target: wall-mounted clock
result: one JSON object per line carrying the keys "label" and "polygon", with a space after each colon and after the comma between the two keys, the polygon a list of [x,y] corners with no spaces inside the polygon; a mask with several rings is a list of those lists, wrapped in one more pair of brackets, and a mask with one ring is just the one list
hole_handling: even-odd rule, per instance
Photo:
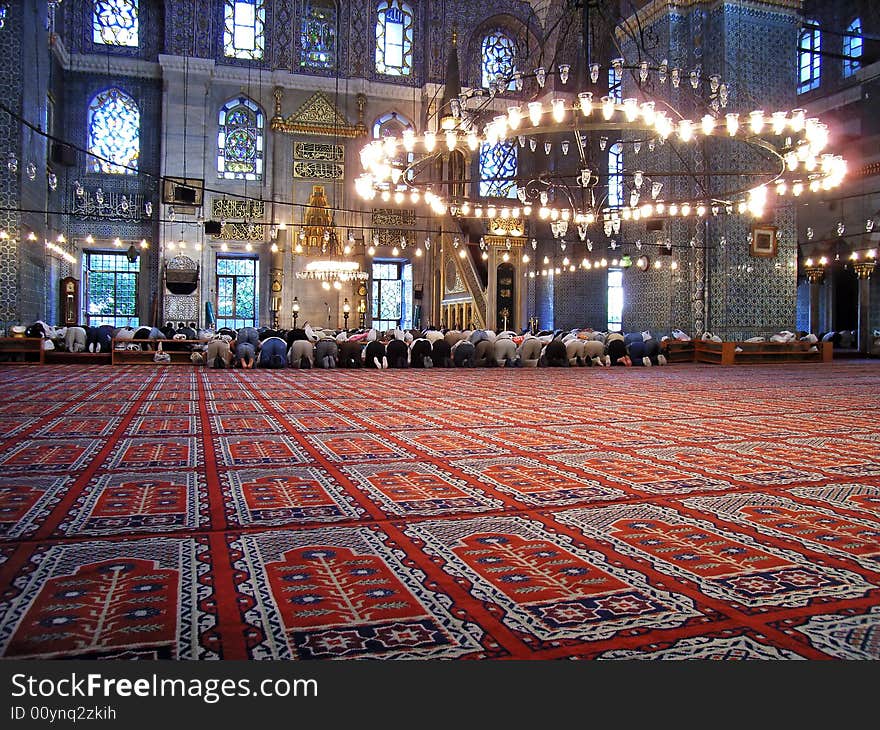
{"label": "wall-mounted clock", "polygon": [[357,294],[360,296],[365,296],[367,293],[367,289],[365,284],[360,284],[357,290]]}
{"label": "wall-mounted clock", "polygon": [[639,270],[644,271],[648,269],[649,265],[649,260],[647,256],[641,256],[636,260],[636,265]]}

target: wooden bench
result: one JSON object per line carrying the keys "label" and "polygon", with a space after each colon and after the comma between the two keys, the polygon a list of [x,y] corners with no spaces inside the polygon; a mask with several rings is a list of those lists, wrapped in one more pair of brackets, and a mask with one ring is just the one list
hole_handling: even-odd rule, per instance
{"label": "wooden bench", "polygon": [[693,362],[695,358],[695,346],[693,341],[669,340],[662,343],[662,351],[670,364],[674,363]]}
{"label": "wooden bench", "polygon": [[[833,357],[833,345],[829,342],[812,343],[799,341],[785,343],[773,342],[719,342],[695,340],[695,358],[697,362],[726,365],[768,363],[811,362],[831,362]],[[815,346],[817,351],[810,351]]]}
{"label": "wooden bench", "polygon": [[11,337],[1,337],[0,342],[0,364],[44,364],[43,338]]}
{"label": "wooden bench", "polygon": [[[157,364],[194,365],[190,358],[192,350],[188,348],[182,350],[168,349],[169,344],[175,347],[181,347],[195,345],[206,345],[212,340],[208,339],[185,340],[163,339],[123,339],[113,338],[111,345],[112,365]],[[169,363],[155,363],[154,357],[159,343],[162,343],[163,351],[168,353],[172,357]],[[144,350],[140,349],[136,350],[128,349],[128,344],[138,344],[145,343],[151,345],[156,349]],[[125,345],[124,349],[118,346]]]}
{"label": "wooden bench", "polygon": [[72,352],[57,349],[45,351],[44,360],[46,364],[92,364],[109,365],[112,361],[112,354],[109,352],[104,353],[78,352]]}

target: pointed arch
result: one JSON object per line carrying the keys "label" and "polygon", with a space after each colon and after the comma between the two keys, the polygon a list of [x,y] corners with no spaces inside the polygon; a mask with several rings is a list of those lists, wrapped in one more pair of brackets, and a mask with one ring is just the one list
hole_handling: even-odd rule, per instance
{"label": "pointed arch", "polygon": [[506,88],[511,91],[516,89],[516,82],[513,77],[517,70],[517,53],[516,42],[510,34],[501,29],[494,29],[483,36],[481,43],[481,84],[482,88],[488,88],[499,79],[507,81]]}
{"label": "pointed arch", "polygon": [[136,174],[140,152],[140,112],[137,104],[133,98],[118,87],[111,87],[100,92],[94,96],[88,107],[87,122],[88,135],[87,146],[89,153],[94,156],[90,165],[91,171],[112,174]]}
{"label": "pointed arch", "polygon": [[863,51],[862,24],[860,18],[856,17],[847,27],[843,40],[843,54],[845,57],[843,60],[843,77],[847,78],[853,75],[861,66],[861,59]]}
{"label": "pointed arch", "polygon": [[225,103],[220,109],[218,123],[218,142],[217,169],[218,177],[228,179],[261,180],[263,173],[264,151],[264,128],[265,118],[262,110],[258,104],[246,96],[238,96]]}
{"label": "pointed arch", "polygon": [[375,66],[378,73],[393,76],[408,76],[412,74],[413,64],[414,13],[410,4],[401,0],[380,0],[376,6],[377,10],[375,33],[376,39]]}

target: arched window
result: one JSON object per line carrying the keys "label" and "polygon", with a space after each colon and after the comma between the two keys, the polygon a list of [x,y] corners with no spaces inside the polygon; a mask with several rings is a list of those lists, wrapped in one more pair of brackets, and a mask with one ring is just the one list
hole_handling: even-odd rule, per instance
{"label": "arched window", "polygon": [[231,179],[261,180],[263,171],[264,135],[264,116],[258,105],[249,98],[241,96],[226,103],[220,110],[219,117],[217,168],[219,178]]}
{"label": "arched window", "polygon": [[224,0],[224,53],[226,57],[255,60],[262,59],[264,50],[265,4],[265,0]]}
{"label": "arched window", "polygon": [[118,88],[111,88],[97,94],[89,104],[87,121],[88,129],[88,152],[96,156],[90,166],[93,172],[116,174],[135,174],[138,163],[140,148],[139,142],[140,120],[140,112],[134,99]]}
{"label": "arched window", "polygon": [[395,76],[408,76],[412,73],[413,50],[413,11],[409,4],[400,0],[381,0],[377,7],[376,36],[376,69],[379,73]]}
{"label": "arched window", "polygon": [[622,145],[616,142],[609,150],[608,161],[608,203],[609,207],[619,207],[623,205],[623,156]]}
{"label": "arched window", "polygon": [[821,34],[816,20],[805,20],[806,27],[801,30],[798,39],[798,66],[799,70],[798,93],[803,93],[818,88],[820,84],[820,56]]}
{"label": "arched window", "polygon": [[[402,136],[403,131],[407,129],[414,130],[413,124],[404,116],[394,111],[383,114],[377,118],[373,125],[373,139],[381,139],[389,136],[393,136],[400,140]],[[414,153],[410,152],[406,154],[406,165],[411,164],[414,159]],[[403,153],[404,151],[401,145],[398,145],[398,152]],[[407,175],[407,179],[412,180],[412,170]],[[403,164],[403,158],[398,159],[399,164]]]}
{"label": "arched window", "polygon": [[300,66],[304,68],[321,69],[333,69],[336,65],[336,43],[337,9],[334,0],[310,0],[306,3],[301,25],[301,53]]}
{"label": "arched window", "polygon": [[513,39],[502,31],[493,31],[484,37],[481,44],[482,88],[489,88],[498,78],[509,80],[506,86],[507,90],[515,90],[516,86],[513,76],[516,71],[516,48]]}
{"label": "arched window", "polygon": [[516,178],[518,169],[517,158],[517,145],[509,140],[493,144],[483,143],[480,148],[479,167],[480,178],[479,193],[481,197],[503,197],[512,198],[516,197]]}
{"label": "arched window", "polygon": [[137,0],[95,0],[93,18],[93,42],[99,44],[137,47],[139,43],[138,4]]}
{"label": "arched window", "polygon": [[846,58],[843,61],[843,74],[844,78],[851,76],[861,67],[861,59],[863,48],[862,27],[860,18],[855,18],[846,29],[846,34],[843,39],[843,54]]}

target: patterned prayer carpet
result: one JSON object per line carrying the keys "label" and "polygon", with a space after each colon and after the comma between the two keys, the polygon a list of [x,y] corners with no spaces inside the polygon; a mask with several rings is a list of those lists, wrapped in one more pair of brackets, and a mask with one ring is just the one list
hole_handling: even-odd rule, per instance
{"label": "patterned prayer carpet", "polygon": [[228,659],[353,658],[880,658],[880,362],[851,362],[828,365],[519,370],[397,371],[211,371],[187,367],[93,366],[4,367],[0,372],[0,654],[7,657]]}

